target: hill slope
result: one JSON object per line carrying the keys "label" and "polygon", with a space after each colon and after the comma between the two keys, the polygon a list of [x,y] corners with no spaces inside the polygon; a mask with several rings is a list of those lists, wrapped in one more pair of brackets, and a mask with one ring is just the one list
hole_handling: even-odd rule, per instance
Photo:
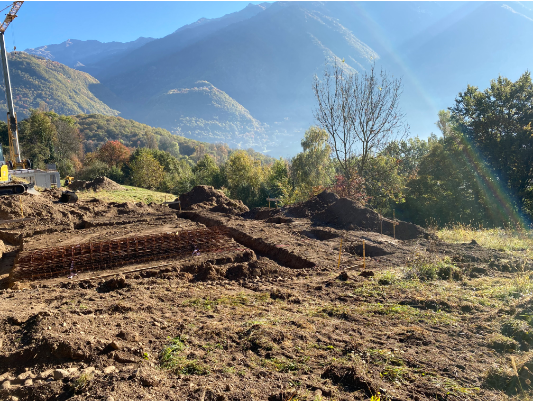
{"label": "hill slope", "polygon": [[[44,105],[49,109],[61,114],[69,115],[87,112],[111,115],[119,115],[118,111],[112,109],[96,97],[90,90],[100,86],[100,82],[88,74],[68,67],[60,63],[32,56],[23,52],[9,53],[9,64],[15,107],[19,120],[29,115],[29,109],[38,108]],[[0,88],[0,110],[7,112],[5,96],[5,88],[2,81]]]}

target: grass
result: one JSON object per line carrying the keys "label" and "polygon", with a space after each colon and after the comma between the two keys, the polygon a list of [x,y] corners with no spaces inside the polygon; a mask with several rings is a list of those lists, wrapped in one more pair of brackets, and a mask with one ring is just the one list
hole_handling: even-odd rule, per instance
{"label": "grass", "polygon": [[533,258],[533,232],[525,230],[515,230],[498,228],[494,229],[478,229],[465,225],[459,225],[442,229],[436,232],[439,238],[445,241],[454,243],[469,242],[474,239],[481,246],[494,249],[516,255],[529,258]]}
{"label": "grass", "polygon": [[206,375],[210,373],[209,368],[195,359],[187,359],[187,357],[182,354],[186,347],[184,340],[180,337],[176,337],[171,340],[169,345],[162,350],[160,357],[160,367],[171,370],[176,373],[186,375]]}
{"label": "grass", "polygon": [[108,202],[132,202],[134,203],[141,202],[146,204],[151,203],[162,203],[166,201],[172,201],[176,199],[176,195],[135,187],[122,185],[127,190],[123,191],[109,191],[103,190],[95,192],[96,191],[80,191],[77,195],[80,200],[87,200],[95,198]]}

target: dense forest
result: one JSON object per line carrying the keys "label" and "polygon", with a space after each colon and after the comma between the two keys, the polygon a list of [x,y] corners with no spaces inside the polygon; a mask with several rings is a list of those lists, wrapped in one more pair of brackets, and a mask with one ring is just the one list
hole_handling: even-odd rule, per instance
{"label": "dense forest", "polygon": [[[165,130],[118,117],[93,114],[89,115],[66,116],[40,109],[32,109],[30,116],[20,122],[20,141],[24,156],[31,159],[37,168],[51,162],[56,163],[62,176],[70,175],[87,180],[104,175],[120,183],[165,191],[178,195],[188,191],[195,185],[212,185],[251,207],[267,205],[266,197],[278,197],[285,205],[304,200],[324,189],[349,197],[388,216],[395,212],[397,217],[420,224],[442,226],[455,223],[492,226],[525,225],[533,216],[533,86],[530,73],[526,72],[515,82],[501,77],[491,82],[490,87],[483,91],[471,86],[458,95],[453,106],[435,116],[441,136],[432,135],[426,140],[415,138],[391,141],[382,150],[367,155],[364,169],[356,168],[359,174],[346,175],[335,156],[328,131],[310,126],[301,142],[302,151],[290,160],[270,158],[252,150],[234,150],[223,144],[207,144],[171,134]],[[1,143],[7,148],[7,129],[4,123],[0,128]],[[354,166],[361,166],[361,156],[354,156],[349,162]]]}

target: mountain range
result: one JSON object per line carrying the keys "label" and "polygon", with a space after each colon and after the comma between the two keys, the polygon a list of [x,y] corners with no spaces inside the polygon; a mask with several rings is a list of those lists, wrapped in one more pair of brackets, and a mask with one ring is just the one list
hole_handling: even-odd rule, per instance
{"label": "mountain range", "polygon": [[[44,57],[85,73],[84,84],[89,93],[70,91],[69,107],[76,103],[75,98],[81,96],[78,107],[90,103],[89,113],[113,113],[199,140],[227,143],[231,146],[249,147],[275,155],[290,156],[297,153],[303,133],[313,122],[314,96],[312,90],[313,76],[322,74],[326,62],[344,60],[346,67],[354,73],[363,73],[374,63],[403,82],[402,108],[413,133],[425,138],[434,130],[438,110],[452,106],[455,96],[469,84],[484,88],[500,74],[514,80],[533,64],[533,53],[529,51],[533,34],[533,10],[529,3],[508,2],[277,2],[246,6],[243,10],[215,19],[201,19],[159,39],[143,38],[127,43],[69,40],[59,45],[48,45],[25,51],[38,57],[35,66],[47,64],[59,68]],[[42,82],[33,99],[47,102],[51,95],[39,95],[45,85],[37,72],[32,81]],[[43,77],[52,85],[67,85],[67,81]],[[58,98],[49,107],[60,108]],[[23,56],[10,54],[13,60]],[[17,64],[12,61],[11,68],[16,70]]]}

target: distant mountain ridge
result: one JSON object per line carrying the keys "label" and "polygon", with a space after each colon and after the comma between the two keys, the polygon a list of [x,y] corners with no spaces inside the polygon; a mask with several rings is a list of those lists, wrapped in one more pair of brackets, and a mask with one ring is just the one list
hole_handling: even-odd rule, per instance
{"label": "distant mountain ridge", "polygon": [[[344,60],[345,68],[362,73],[373,63],[403,80],[404,88],[401,104],[414,133],[423,136],[435,130],[434,124],[438,110],[452,105],[455,96],[469,84],[485,86],[500,74],[515,79],[533,64],[533,52],[528,51],[533,33],[533,11],[527,4],[514,2],[277,2],[272,4],[249,5],[242,10],[216,19],[202,19],[180,28],[163,38],[154,40],[129,50],[105,55],[87,52],[87,63],[75,67],[95,76],[102,84],[91,86],[92,93],[103,103],[120,112],[122,116],[204,140],[230,142],[264,151],[271,150],[277,155],[289,156],[300,149],[299,143],[305,129],[314,122],[312,113],[316,103],[311,88],[314,74],[321,76],[325,62]],[[247,111],[242,115],[232,106],[233,102]],[[221,101],[225,106],[221,108],[215,105]],[[54,55],[49,45],[45,50]]]}
{"label": "distant mountain ridge", "polygon": [[83,40],[70,39],[60,44],[53,44],[24,50],[26,53],[42,57],[53,61],[57,61],[71,68],[79,68],[88,64],[97,63],[108,57],[113,56],[115,57],[119,55],[136,49],[154,40],[153,38],[140,37],[134,41],[124,43],[120,42],[111,42],[105,43],[95,40],[91,40],[81,41]]}

